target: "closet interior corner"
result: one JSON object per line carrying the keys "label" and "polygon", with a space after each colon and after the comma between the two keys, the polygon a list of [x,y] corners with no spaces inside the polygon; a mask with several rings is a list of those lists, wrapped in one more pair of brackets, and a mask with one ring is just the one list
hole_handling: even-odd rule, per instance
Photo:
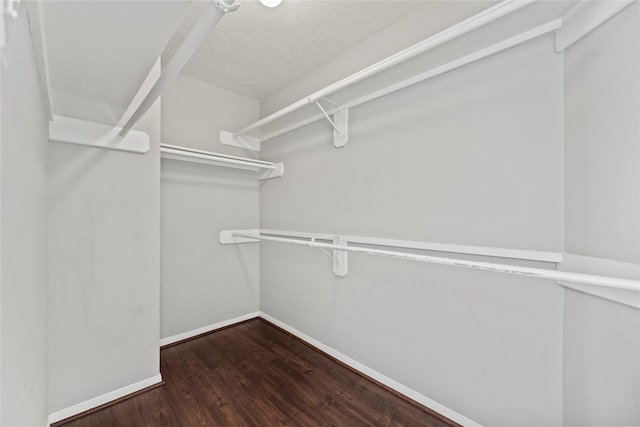
{"label": "closet interior corner", "polygon": [[0,422],[1,426],[262,425],[588,426],[640,424],[640,0],[313,0],[54,0],[0,0]]}

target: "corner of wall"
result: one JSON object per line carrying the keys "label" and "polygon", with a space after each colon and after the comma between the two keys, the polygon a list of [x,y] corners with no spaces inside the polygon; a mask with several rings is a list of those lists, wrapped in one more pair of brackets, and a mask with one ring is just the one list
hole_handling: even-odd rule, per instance
{"label": "corner of wall", "polygon": [[18,8],[18,20],[6,20],[6,46],[3,50],[6,67],[1,72],[0,124],[1,137],[0,174],[1,196],[0,275],[0,311],[1,321],[0,389],[2,425],[44,425],[48,414],[47,375],[48,342],[47,315],[47,183],[48,119],[44,109],[26,9]]}

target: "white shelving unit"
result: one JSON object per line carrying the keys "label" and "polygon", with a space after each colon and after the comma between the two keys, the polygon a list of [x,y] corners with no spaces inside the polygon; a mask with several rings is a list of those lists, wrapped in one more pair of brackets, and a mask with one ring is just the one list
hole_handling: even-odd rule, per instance
{"label": "white shelving unit", "polygon": [[[548,13],[552,18],[543,24],[532,24],[522,32],[411,76],[354,96],[344,94],[356,84],[453,40],[496,21],[534,3],[540,3],[533,0],[505,0],[416,44],[318,91],[274,113],[244,127],[237,131],[221,131],[219,137],[222,144],[260,151],[261,143],[325,118],[333,128],[333,143],[336,148],[344,147],[348,140],[348,111],[352,108],[480,60],[507,50],[552,32],[556,38],[555,51],[560,52],[588,33],[632,2],[628,0],[600,3],[582,1],[567,13]],[[327,98],[333,95],[335,99]]]}
{"label": "white shelving unit", "polygon": [[[558,281],[561,285],[570,287],[581,285],[593,287],[605,297],[632,306],[638,306],[638,293],[640,293],[640,280],[637,281],[638,265],[626,265],[621,269],[619,263],[609,263],[608,268],[593,268],[594,264],[603,264],[605,260],[598,260],[587,263],[576,261],[571,262],[563,269],[556,270],[490,262],[473,261],[464,259],[371,248],[366,246],[377,246],[425,250],[465,255],[469,254],[532,261],[541,261],[562,264],[564,254],[555,252],[447,244],[441,243],[406,241],[393,239],[325,234],[277,230],[222,230],[219,234],[219,240],[221,244],[255,243],[265,241],[291,244],[332,251],[334,275],[345,277],[348,272],[348,253],[352,252],[434,264],[488,271],[496,273],[517,275]],[[584,287],[575,288],[587,292]],[[615,277],[620,274],[627,277]],[[580,272],[570,271],[574,268]],[[577,257],[569,255],[573,260]]]}

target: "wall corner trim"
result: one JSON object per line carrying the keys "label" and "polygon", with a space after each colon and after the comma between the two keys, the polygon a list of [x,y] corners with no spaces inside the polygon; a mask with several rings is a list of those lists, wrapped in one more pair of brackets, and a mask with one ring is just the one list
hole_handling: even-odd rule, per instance
{"label": "wall corner trim", "polygon": [[152,377],[129,385],[104,394],[61,410],[55,412],[49,415],[48,420],[48,426],[55,423],[66,419],[111,402],[118,399],[152,386],[162,382],[162,377],[160,373]]}
{"label": "wall corner trim", "polygon": [[379,382],[401,394],[458,423],[466,427],[482,427],[480,424],[413,390],[353,359],[328,346],[263,312],[260,312],[260,317],[269,322],[290,333],[305,342],[336,359],[357,371]]}

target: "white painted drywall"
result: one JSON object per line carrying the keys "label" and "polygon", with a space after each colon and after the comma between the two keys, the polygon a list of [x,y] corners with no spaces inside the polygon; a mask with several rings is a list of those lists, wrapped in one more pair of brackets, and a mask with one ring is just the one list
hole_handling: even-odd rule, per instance
{"label": "white painted drywall", "polygon": [[564,426],[635,426],[640,424],[640,310],[579,292],[567,290],[565,295],[564,360]]}
{"label": "white painted drywall", "polygon": [[112,151],[61,143],[50,143],[49,150],[49,274],[50,412],[55,412],[123,387],[151,378],[159,373],[160,194],[160,106],[158,101],[135,127],[150,135],[151,150],[143,155]]}
{"label": "white painted drywall", "polygon": [[[563,58],[554,52],[552,35],[545,37],[350,111],[350,141],[345,149],[333,149],[328,123],[319,122],[262,145],[264,159],[284,162],[288,171],[282,179],[265,183],[261,190],[261,227],[431,241],[548,250],[563,250]],[[261,310],[387,376],[484,425],[560,425],[562,421],[562,292],[554,282],[504,276],[355,255],[350,257],[349,275],[343,279],[333,276],[330,260],[317,250],[263,243],[261,249]],[[305,82],[298,82],[286,96],[291,99],[304,97]],[[365,43],[344,56],[369,56]],[[404,35],[404,26],[384,33],[388,37]],[[326,67],[339,70],[347,60],[339,58]],[[498,34],[476,34],[475,41]],[[312,75],[309,88],[316,83]]]}
{"label": "white painted drywall", "polygon": [[239,156],[257,158],[256,151],[242,150],[219,143],[219,134],[221,130],[233,131],[256,119],[259,113],[259,101],[228,91],[181,74],[172,83],[163,94],[162,117],[162,142],[164,143]]}
{"label": "white painted drywall", "polygon": [[2,267],[0,280],[2,297],[1,316],[1,407],[0,424],[4,426],[45,426],[48,414],[47,333],[47,165],[48,123],[41,96],[26,12],[22,7],[18,21],[7,20],[7,47],[4,52],[8,67],[2,70],[1,126],[2,132],[0,191],[2,212],[1,260]]}
{"label": "white painted drywall", "polygon": [[114,125],[119,121],[153,64],[157,60],[190,2],[177,0],[115,1],[94,0],[90,1],[57,0],[41,2],[41,10],[46,32],[48,65],[56,111],[60,115]]}
{"label": "white painted drywall", "polygon": [[[640,264],[640,8],[636,2],[568,49],[565,54],[566,121],[566,251],[582,255]],[[640,425],[640,310],[573,291],[567,289],[565,297],[564,354],[564,425]]]}
{"label": "white painted drywall", "polygon": [[[234,227],[258,228],[259,214],[259,185],[255,172],[163,159],[161,178],[161,303],[160,308],[161,338],[167,338],[259,310],[259,248],[255,245],[238,245],[232,250],[218,244],[218,231]],[[163,142],[205,150],[247,156],[243,150],[222,145],[216,140],[220,129],[234,129],[242,124],[256,120],[259,114],[258,101],[235,94],[189,77],[179,75],[163,96],[162,109],[162,126]]]}
{"label": "white painted drywall", "polygon": [[640,83],[638,77],[640,57],[638,40],[640,36],[637,19],[638,7],[636,2],[566,51],[566,187],[566,240],[567,252],[637,264],[640,248],[640,172],[639,163],[640,155],[639,100]]}

